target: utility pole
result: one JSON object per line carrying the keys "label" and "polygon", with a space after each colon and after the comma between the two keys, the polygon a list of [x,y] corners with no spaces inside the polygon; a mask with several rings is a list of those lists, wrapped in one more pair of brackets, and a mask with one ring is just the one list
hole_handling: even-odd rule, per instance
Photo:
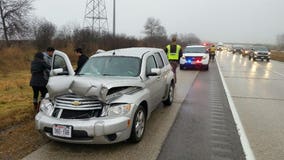
{"label": "utility pole", "polygon": [[115,0],[113,0],[113,36],[114,38],[116,33],[115,32],[116,18],[116,5]]}
{"label": "utility pole", "polygon": [[87,28],[91,29],[93,32],[97,32],[101,35],[105,34],[109,32],[108,25],[107,15],[105,1],[103,0],[87,0],[85,12],[84,19],[84,27]]}

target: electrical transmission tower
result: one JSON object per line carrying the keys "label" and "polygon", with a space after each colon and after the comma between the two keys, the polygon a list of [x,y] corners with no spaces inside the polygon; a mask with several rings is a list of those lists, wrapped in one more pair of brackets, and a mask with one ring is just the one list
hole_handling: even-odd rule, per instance
{"label": "electrical transmission tower", "polygon": [[91,29],[93,31],[97,32],[101,35],[105,34],[109,32],[108,25],[107,15],[106,10],[105,1],[103,0],[87,0],[85,12],[84,21],[84,27]]}

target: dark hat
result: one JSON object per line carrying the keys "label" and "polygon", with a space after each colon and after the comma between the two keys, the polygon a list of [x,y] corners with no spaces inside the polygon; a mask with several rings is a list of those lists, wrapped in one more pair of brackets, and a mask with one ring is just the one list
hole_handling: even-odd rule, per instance
{"label": "dark hat", "polygon": [[49,52],[51,51],[52,52],[56,50],[52,47],[49,47],[45,50]]}
{"label": "dark hat", "polygon": [[73,51],[80,53],[83,53],[82,48],[77,48]]}
{"label": "dark hat", "polygon": [[44,53],[38,52],[37,52],[34,57],[39,59],[43,60],[44,55],[42,54]]}

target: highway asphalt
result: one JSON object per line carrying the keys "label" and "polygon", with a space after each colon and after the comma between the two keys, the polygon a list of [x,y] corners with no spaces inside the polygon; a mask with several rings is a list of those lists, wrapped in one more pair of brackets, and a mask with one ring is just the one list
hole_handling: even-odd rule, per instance
{"label": "highway asphalt", "polygon": [[244,160],[245,157],[236,125],[232,115],[222,82],[219,73],[215,60],[211,62],[209,72],[200,72],[194,82],[179,112],[175,122],[171,129],[159,155],[158,160]]}
{"label": "highway asphalt", "polygon": [[272,60],[269,62],[259,60],[257,61],[249,61],[248,57],[244,57],[238,54],[233,55],[233,54],[225,52],[220,52],[217,57],[221,71],[224,76],[224,79],[227,85],[241,122],[243,126],[253,153],[256,160],[280,160],[284,159],[284,92],[284,63]]}

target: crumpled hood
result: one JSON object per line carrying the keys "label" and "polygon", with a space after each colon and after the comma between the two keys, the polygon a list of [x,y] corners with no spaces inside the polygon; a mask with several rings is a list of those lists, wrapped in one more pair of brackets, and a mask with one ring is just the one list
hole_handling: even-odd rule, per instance
{"label": "crumpled hood", "polygon": [[[59,95],[74,93],[74,94],[82,96],[94,96],[98,97],[99,100],[106,103],[108,99],[107,95],[109,90],[113,88],[123,88],[123,90],[118,90],[117,92],[122,92],[119,94],[115,94],[117,98],[118,97],[122,95],[124,89],[128,91],[126,92],[131,92],[131,89],[134,90],[138,88],[144,88],[145,85],[143,84],[139,78],[133,78],[115,77],[117,78],[111,77],[92,77],[72,76],[53,76],[55,77],[50,77],[47,87],[49,93],[49,97],[53,99],[55,97]],[[111,98],[116,98],[113,96],[111,96]]]}

